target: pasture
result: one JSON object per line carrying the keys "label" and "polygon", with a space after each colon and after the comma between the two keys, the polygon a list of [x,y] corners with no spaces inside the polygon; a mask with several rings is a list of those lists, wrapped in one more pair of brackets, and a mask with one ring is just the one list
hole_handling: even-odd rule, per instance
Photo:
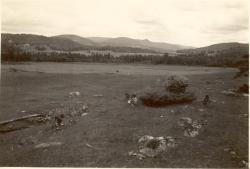
{"label": "pasture", "polygon": [[[248,77],[232,80],[237,70],[229,68],[178,66],[129,65],[107,64],[65,63],[26,63],[24,64],[2,64],[1,71],[0,116],[1,121],[36,113],[52,113],[58,111],[65,114],[71,113],[77,108],[87,105],[88,109],[85,115],[75,116],[73,115],[65,118],[65,125],[59,130],[51,129],[51,123],[34,125],[27,128],[10,132],[0,133],[0,166],[51,167],[200,167],[204,168],[211,167],[227,167],[236,168],[245,166],[243,161],[248,161],[248,97],[243,96],[235,97],[224,95],[220,91],[237,88],[244,83],[248,83]],[[149,107],[139,104],[133,107],[128,104],[124,94],[139,91],[151,85],[159,79],[167,77],[172,74],[183,75],[189,79],[190,87],[194,92],[197,98],[193,103],[156,108]],[[142,135],[161,136],[171,136],[176,138],[177,146],[168,150],[156,158],[146,158],[141,160],[127,154],[131,151],[137,149],[137,141]],[[188,117],[202,122],[202,129],[198,136],[190,138],[183,135],[183,131],[176,125],[181,117]],[[36,145],[47,142],[61,142],[61,145],[44,148],[36,148]],[[202,104],[202,100],[206,94],[212,99],[212,103],[206,106]],[[69,97],[69,92],[80,92],[79,96]],[[94,97],[98,94],[102,97]]]}

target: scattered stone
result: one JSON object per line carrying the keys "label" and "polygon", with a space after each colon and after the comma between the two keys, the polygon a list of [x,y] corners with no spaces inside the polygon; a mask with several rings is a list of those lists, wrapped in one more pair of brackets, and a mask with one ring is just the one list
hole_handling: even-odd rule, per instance
{"label": "scattered stone", "polygon": [[250,95],[248,94],[243,93],[242,96],[247,97]]}
{"label": "scattered stone", "polygon": [[127,154],[129,154],[129,156],[134,156],[141,160],[147,157],[152,157],[150,158],[156,157],[161,153],[165,151],[168,147],[171,148],[176,147],[177,144],[176,143],[174,138],[170,136],[165,137],[167,138],[161,137],[155,137],[147,135],[143,135],[145,136],[140,137],[138,141],[138,148],[139,148],[138,152],[131,151]]}
{"label": "scattered stone", "polygon": [[228,148],[224,148],[225,153],[226,152],[228,152],[232,149]]}
{"label": "scattered stone", "polygon": [[80,96],[80,92],[76,91],[77,92],[70,92],[69,95],[71,97],[76,96]]}
{"label": "scattered stone", "polygon": [[53,146],[61,146],[62,144],[62,142],[49,142],[47,143],[42,143],[35,146],[35,148],[47,148]]}
{"label": "scattered stone", "polygon": [[83,116],[81,117],[88,115],[88,113],[84,113],[80,115]]}
{"label": "scattered stone", "polygon": [[244,117],[248,117],[250,115],[246,114],[243,114]]}
{"label": "scattered stone", "polygon": [[239,92],[239,90],[230,89],[228,90],[221,91],[221,93],[229,96],[239,97],[242,96],[247,97],[250,95],[247,93]]}
{"label": "scattered stone", "polygon": [[87,112],[89,108],[88,107],[87,105],[83,105],[82,107],[82,111]]}
{"label": "scattered stone", "polygon": [[162,115],[159,117],[163,118],[165,116]]}
{"label": "scattered stone", "polygon": [[239,94],[233,91],[229,90],[225,90],[220,93],[230,96],[235,96],[233,97],[241,96]]}
{"label": "scattered stone", "polygon": [[180,118],[180,120],[178,122],[178,126],[183,127],[184,127],[189,124],[191,125],[192,123],[192,119],[188,117],[184,117]]}
{"label": "scattered stone", "polygon": [[57,127],[65,125],[63,123],[63,118],[65,117],[64,114],[60,114],[60,115],[55,116],[55,126]]}
{"label": "scattered stone", "polygon": [[243,166],[248,168],[248,162],[244,160],[242,160],[242,162]]}
{"label": "scattered stone", "polygon": [[200,108],[198,109],[200,112],[204,112],[206,110],[204,109]]}
{"label": "scattered stone", "polygon": [[140,160],[145,159],[143,158],[147,158],[145,156],[139,153],[135,153],[134,151],[131,151],[127,154],[130,156],[134,156],[138,158]]}
{"label": "scattered stone", "polygon": [[220,80],[215,80],[214,82],[218,84],[224,84],[224,82]]}
{"label": "scattered stone", "polygon": [[232,151],[230,151],[230,154],[234,156],[235,154],[236,156],[236,152]]}
{"label": "scattered stone", "polygon": [[155,157],[160,153],[166,149],[166,140],[162,137],[157,137],[155,138],[151,136],[146,135],[142,137],[138,140],[139,146],[139,152],[144,155],[148,157]]}
{"label": "scattered stone", "polygon": [[85,145],[90,148],[97,150],[99,150],[99,148],[97,148],[87,143]]}
{"label": "scattered stone", "polygon": [[166,138],[167,144],[168,147],[172,147],[173,148],[177,146],[176,139],[171,136],[167,136]]}
{"label": "scattered stone", "polygon": [[22,110],[21,113],[26,113],[26,111],[24,110]]}
{"label": "scattered stone", "polygon": [[132,94],[131,96],[127,96],[129,97],[128,100],[128,104],[130,104],[132,106],[136,105],[138,103],[138,99],[136,95],[137,94]]}
{"label": "scattered stone", "polygon": [[103,95],[101,94],[97,94],[93,95],[93,97],[103,97]]}
{"label": "scattered stone", "polygon": [[189,137],[194,137],[198,135],[199,133],[197,129],[186,129],[184,132],[184,136]]}
{"label": "scattered stone", "polygon": [[189,137],[194,137],[198,135],[199,134],[199,130],[203,127],[202,126],[199,122],[198,124],[198,121],[193,121],[191,118],[187,117],[182,117],[178,122],[178,126],[183,128],[184,130],[184,136]]}

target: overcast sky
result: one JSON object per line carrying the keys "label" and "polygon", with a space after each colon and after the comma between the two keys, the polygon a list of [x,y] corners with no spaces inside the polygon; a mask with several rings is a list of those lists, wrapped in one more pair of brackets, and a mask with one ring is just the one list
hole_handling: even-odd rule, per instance
{"label": "overcast sky", "polygon": [[1,0],[2,4],[2,18],[1,31],[12,33],[28,33],[39,34],[47,36],[62,34],[75,34],[86,37],[90,36],[113,37],[128,37],[140,39],[147,39],[154,41],[165,42],[198,47],[224,42],[248,42],[248,18],[249,0]]}

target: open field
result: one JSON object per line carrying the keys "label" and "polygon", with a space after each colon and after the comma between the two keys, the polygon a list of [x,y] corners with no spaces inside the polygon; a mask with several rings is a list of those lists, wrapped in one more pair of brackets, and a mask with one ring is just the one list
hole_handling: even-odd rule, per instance
{"label": "open field", "polygon": [[237,70],[230,68],[207,67],[195,66],[184,66],[160,65],[130,64],[113,64],[91,63],[62,63],[40,62],[24,62],[23,64],[19,64],[11,65],[7,64],[2,66],[2,70],[12,68],[17,69],[23,71],[37,72],[50,73],[57,73],[76,74],[89,73],[106,74],[110,74],[133,75],[169,75],[171,74],[184,75],[205,74],[229,72],[236,72]]}
{"label": "open field", "polygon": [[[74,123],[67,123],[59,130],[52,129],[50,123],[37,125],[24,129],[0,134],[0,166],[67,167],[204,167],[228,167],[235,168],[244,166],[242,161],[248,161],[248,97],[241,96],[235,97],[224,95],[219,92],[232,88],[237,88],[248,81],[247,77],[231,80],[238,70],[227,68],[173,66],[130,65],[72,63],[31,63],[27,64],[1,65],[0,121],[35,113],[47,113],[55,109],[60,110],[88,105],[89,109],[85,116],[73,116]],[[125,99],[124,92],[133,93],[147,87],[159,79],[172,74],[184,75],[189,78],[191,90],[195,92],[197,98],[193,103],[157,108],[146,107],[140,104],[133,107],[129,105]],[[158,157],[140,160],[127,154],[130,150],[137,150],[137,139],[144,135],[161,136],[172,136],[177,138],[177,146],[166,151]],[[199,135],[193,138],[185,137],[182,130],[176,126],[180,117],[189,117],[204,122]],[[62,145],[45,148],[35,148],[39,143],[52,142],[62,142]],[[207,93],[213,101],[210,105],[204,106],[201,101]],[[69,92],[79,91],[82,95],[69,97]],[[93,97],[100,94],[104,97]]]}

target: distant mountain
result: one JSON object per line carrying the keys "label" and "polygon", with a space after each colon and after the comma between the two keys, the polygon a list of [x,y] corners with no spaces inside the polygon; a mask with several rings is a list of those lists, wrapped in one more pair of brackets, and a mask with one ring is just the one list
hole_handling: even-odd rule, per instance
{"label": "distant mountain", "polygon": [[78,43],[84,46],[98,46],[98,44],[91,40],[90,39],[81,37],[81,36],[69,34],[67,36],[66,34],[64,35],[53,36],[53,37],[60,38],[68,39]]}
{"label": "distant mountain", "polygon": [[107,46],[122,47],[120,46],[127,47],[131,47],[148,49],[157,51],[158,52],[170,52],[182,49],[193,48],[188,46],[183,46],[174,44],[159,42],[153,42],[146,39],[142,40],[129,38],[127,37],[110,38],[92,37],[91,37],[87,39],[89,39],[96,42],[97,43],[102,46]]}
{"label": "distant mountain", "polygon": [[96,43],[101,43],[111,39],[113,38],[103,37],[86,37],[87,39],[91,40]]}
{"label": "distant mountain", "polygon": [[221,43],[208,46],[204,47],[203,47],[192,49],[179,50],[176,52],[185,53],[190,53],[188,54],[195,53],[228,53],[238,53],[240,55],[244,54],[248,54],[249,44],[244,43],[232,42],[230,43]]}
{"label": "distant mountain", "polygon": [[86,38],[75,35],[58,35],[60,36],[55,36],[58,37],[65,38],[79,43],[83,45],[90,46],[99,46],[118,47],[122,47],[139,48],[153,50],[157,52],[163,52],[161,53],[167,52],[171,52],[182,49],[187,49],[192,48],[194,47],[178,45],[174,44],[159,42],[153,42],[146,39],[142,40],[138,39],[134,39],[126,37],[111,38],[105,37],[86,37]]}
{"label": "distant mountain", "polygon": [[122,47],[114,46],[110,46],[102,45],[99,43],[94,42],[86,38],[81,37],[76,35],[63,35],[48,37],[40,35],[28,34],[17,34],[3,33],[1,34],[2,52],[13,47],[18,48],[24,51],[29,52],[37,52],[41,51],[46,52],[50,52],[54,50],[61,51],[73,51],[90,50],[109,51],[126,53],[157,53],[153,50],[152,50],[141,48],[132,47],[120,46]]}
{"label": "distant mountain", "polygon": [[82,46],[82,45],[78,43],[68,39],[56,37],[48,37],[40,35],[26,34],[16,34],[2,33],[1,36],[1,40],[2,46],[8,46],[13,45],[21,47],[24,46],[32,47],[37,48],[51,49],[58,50],[75,50],[83,47]]}

